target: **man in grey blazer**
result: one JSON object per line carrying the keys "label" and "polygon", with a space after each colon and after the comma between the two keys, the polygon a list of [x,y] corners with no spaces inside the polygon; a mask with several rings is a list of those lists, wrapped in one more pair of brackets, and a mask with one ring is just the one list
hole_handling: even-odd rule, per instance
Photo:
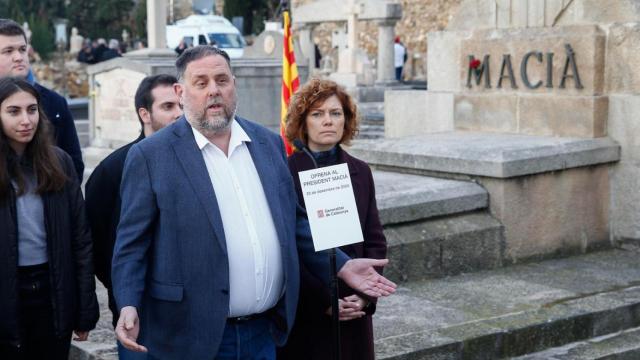
{"label": "man in grey blazer", "polygon": [[[185,115],[175,123],[133,146],[127,157],[121,187],[122,208],[112,266],[112,278],[115,297],[121,313],[116,329],[117,338],[127,348],[136,351],[148,351],[151,358],[174,359],[275,359],[275,346],[284,344],[294,318],[299,286],[298,257],[318,276],[328,277],[329,267],[326,253],[314,253],[308,224],[303,210],[297,205],[296,196],[280,137],[263,127],[235,115],[237,96],[229,58],[225,52],[210,46],[199,46],[185,51],[176,62],[179,83],[175,87]],[[377,273],[372,266],[385,266],[386,260],[352,259],[339,252],[338,259],[339,276],[352,287],[370,296],[387,296],[395,290],[395,285]]]}

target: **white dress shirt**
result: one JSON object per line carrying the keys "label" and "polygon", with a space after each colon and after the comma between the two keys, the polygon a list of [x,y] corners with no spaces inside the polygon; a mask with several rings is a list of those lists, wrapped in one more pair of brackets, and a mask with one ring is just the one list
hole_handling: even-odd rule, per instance
{"label": "white dress shirt", "polygon": [[198,131],[192,127],[196,142],[202,153],[215,193],[223,224],[228,255],[230,292],[229,316],[234,317],[260,313],[274,307],[283,293],[284,279],[280,246],[273,220],[261,182],[246,143],[252,141],[237,122],[233,121],[231,127],[231,135],[227,157],[216,145],[211,143]]}

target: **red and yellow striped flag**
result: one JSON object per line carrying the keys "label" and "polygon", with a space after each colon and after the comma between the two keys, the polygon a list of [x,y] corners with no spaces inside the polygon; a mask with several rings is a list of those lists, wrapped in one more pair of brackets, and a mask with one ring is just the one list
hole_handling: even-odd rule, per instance
{"label": "red and yellow striped flag", "polygon": [[289,105],[291,96],[299,87],[299,82],[298,71],[295,59],[293,43],[293,40],[291,36],[291,28],[289,14],[288,10],[283,12],[284,28],[283,57],[282,64],[282,85],[281,108],[280,134],[285,144],[287,155],[290,155],[293,151],[293,147],[286,138],[285,133],[285,125],[287,113],[287,109]]}

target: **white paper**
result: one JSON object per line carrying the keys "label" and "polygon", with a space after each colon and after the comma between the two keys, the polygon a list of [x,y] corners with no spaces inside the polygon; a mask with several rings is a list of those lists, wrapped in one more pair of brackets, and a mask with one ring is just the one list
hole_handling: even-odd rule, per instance
{"label": "white paper", "polygon": [[315,250],[319,251],[364,241],[348,168],[346,163],[337,165],[299,172],[299,178],[310,225]]}

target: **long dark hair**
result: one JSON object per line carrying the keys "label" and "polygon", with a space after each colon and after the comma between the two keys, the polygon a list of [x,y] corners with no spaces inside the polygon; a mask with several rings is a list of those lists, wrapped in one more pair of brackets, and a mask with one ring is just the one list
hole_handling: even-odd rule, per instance
{"label": "long dark hair", "polygon": [[27,145],[23,154],[20,158],[11,147],[4,131],[0,130],[0,199],[6,198],[10,191],[12,178],[17,186],[17,195],[25,193],[25,176],[21,167],[27,164],[33,169],[37,179],[36,193],[41,194],[45,192],[61,190],[68,178],[63,171],[60,161],[56,155],[49,131],[49,123],[40,105],[40,96],[34,87],[26,81],[15,78],[5,78],[0,80],[0,107],[7,98],[19,92],[26,92],[34,96],[38,104],[39,121],[33,138]]}

